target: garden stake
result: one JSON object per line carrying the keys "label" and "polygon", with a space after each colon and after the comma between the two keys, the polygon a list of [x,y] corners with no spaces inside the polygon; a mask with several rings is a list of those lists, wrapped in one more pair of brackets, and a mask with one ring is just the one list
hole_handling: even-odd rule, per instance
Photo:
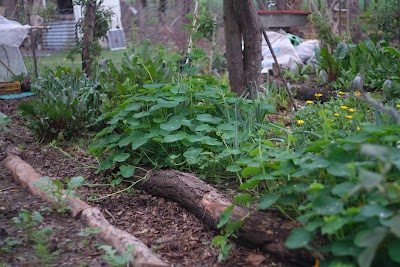
{"label": "garden stake", "polygon": [[[293,110],[297,111],[297,108],[294,102],[293,96],[292,95],[289,89],[285,79],[283,76],[280,66],[278,63],[276,56],[274,52],[271,44],[268,37],[265,29],[263,25],[262,28],[263,35],[268,45],[270,51],[277,66],[279,74],[282,79],[286,90],[290,100],[291,106],[295,109]],[[260,21],[261,23],[261,20]]]}

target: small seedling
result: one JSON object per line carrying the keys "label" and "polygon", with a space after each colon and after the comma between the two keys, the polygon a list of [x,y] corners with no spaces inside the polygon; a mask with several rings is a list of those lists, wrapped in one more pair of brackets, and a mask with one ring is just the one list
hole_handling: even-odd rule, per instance
{"label": "small seedling", "polygon": [[97,228],[93,228],[87,227],[80,231],[77,235],[84,238],[82,242],[82,243],[84,247],[88,247],[90,243],[91,242],[93,237],[101,231]]}
{"label": "small seedling", "polygon": [[129,266],[129,262],[131,259],[131,255],[134,249],[133,245],[128,245],[128,246],[125,252],[124,252],[120,255],[116,255],[116,250],[114,250],[111,246],[105,245],[98,247],[106,252],[106,253],[107,254],[103,255],[103,259],[109,264],[114,267],[118,267]]}
{"label": "small seedling", "polygon": [[[75,197],[75,189],[79,187],[83,184],[84,178],[81,176],[74,177],[70,179],[65,177],[64,181],[56,180],[52,180],[46,176],[41,178],[39,182],[35,182],[35,185],[40,189],[44,191],[48,196],[54,200],[52,208],[58,212],[63,213],[69,211],[69,207],[67,205],[68,198]],[[64,189],[64,183],[66,184],[66,189]]]}
{"label": "small seedling", "polygon": [[32,240],[33,230],[37,223],[43,221],[43,217],[41,215],[38,211],[33,211],[31,212],[27,210],[23,209],[21,209],[18,214],[18,217],[13,217],[12,222],[15,226],[24,230],[25,234],[25,241]]}

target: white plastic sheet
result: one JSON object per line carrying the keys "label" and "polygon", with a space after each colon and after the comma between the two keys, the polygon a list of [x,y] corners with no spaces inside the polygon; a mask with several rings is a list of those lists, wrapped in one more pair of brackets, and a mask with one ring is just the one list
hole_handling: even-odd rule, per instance
{"label": "white plastic sheet", "polygon": [[0,82],[11,81],[13,76],[27,73],[26,68],[23,61],[19,51],[20,46],[26,37],[30,28],[32,28],[28,25],[21,25],[20,23],[13,21],[7,19],[0,15]]}
{"label": "white plastic sheet", "polygon": [[[303,64],[295,49],[293,45],[289,39],[285,34],[278,33],[276,32],[268,31],[267,35],[270,41],[278,62],[281,65],[285,68],[289,68],[291,69]],[[263,37],[262,48],[262,53],[263,57],[262,64],[262,73],[268,73],[269,70],[272,69],[272,65],[274,62],[271,52],[264,38]]]}

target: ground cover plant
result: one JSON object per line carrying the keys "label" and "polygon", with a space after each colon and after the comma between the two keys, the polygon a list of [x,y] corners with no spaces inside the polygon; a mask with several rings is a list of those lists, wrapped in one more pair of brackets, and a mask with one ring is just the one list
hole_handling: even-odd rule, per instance
{"label": "ground cover plant", "polygon": [[48,74],[41,79],[39,85],[33,89],[37,96],[34,101],[27,103],[22,103],[18,106],[22,112],[22,115],[28,118],[28,122],[27,126],[39,140],[51,140],[56,139],[63,140],[81,136],[93,129],[97,116],[99,116],[100,97],[101,89],[98,83],[87,78],[78,70],[73,70],[69,68],[58,67],[56,70],[48,70]]}

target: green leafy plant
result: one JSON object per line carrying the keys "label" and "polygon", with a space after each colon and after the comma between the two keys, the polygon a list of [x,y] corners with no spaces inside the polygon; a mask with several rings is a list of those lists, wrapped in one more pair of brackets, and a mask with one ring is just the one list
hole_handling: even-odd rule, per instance
{"label": "green leafy plant", "polygon": [[44,75],[40,83],[40,87],[36,88],[35,91],[38,97],[32,102],[28,103],[21,103],[18,108],[22,111],[22,115],[28,118],[29,122],[27,126],[38,139],[45,140],[58,139],[62,141],[68,139],[80,136],[92,129],[93,129],[95,120],[99,116],[100,94],[101,93],[99,84],[84,77],[80,71],[75,72],[68,68],[58,67],[55,72],[48,70],[48,74]]}
{"label": "green leafy plant", "polygon": [[10,118],[6,115],[5,114],[0,112],[0,135],[3,134],[8,131],[8,130],[5,125],[11,122]]}
{"label": "green leafy plant", "polygon": [[120,267],[127,266],[127,265],[131,259],[134,248],[133,245],[128,245],[126,251],[119,255],[115,253],[118,252],[111,247],[107,245],[103,245],[99,247],[100,249],[105,251],[106,254],[102,257],[107,261],[107,263],[114,267]]}
{"label": "green leafy plant", "polygon": [[[84,178],[81,176],[74,177],[70,179],[66,178],[64,180],[64,183],[60,180],[51,180],[48,176],[40,178],[40,180],[34,183],[37,187],[45,192],[48,196],[54,200],[52,208],[58,212],[62,212],[61,213],[69,211],[69,207],[67,205],[68,199],[76,195],[75,189],[83,185]],[[66,186],[66,189],[63,187],[65,182]]]}
{"label": "green leafy plant", "polygon": [[41,215],[38,211],[33,211],[31,212],[27,210],[23,209],[21,209],[18,214],[18,217],[14,217],[11,222],[17,227],[23,229],[23,230],[25,234],[25,240],[27,241],[32,240],[34,229],[37,225],[38,223],[43,221],[43,217]]}

